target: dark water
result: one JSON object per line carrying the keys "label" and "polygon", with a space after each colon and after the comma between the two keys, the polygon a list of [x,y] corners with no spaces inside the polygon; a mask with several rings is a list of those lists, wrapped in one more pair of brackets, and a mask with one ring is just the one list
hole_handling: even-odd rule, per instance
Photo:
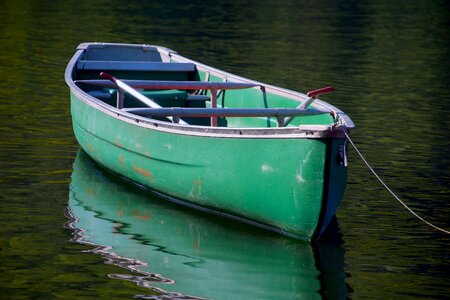
{"label": "dark water", "polygon": [[301,1],[160,1],[0,1],[0,297],[11,299],[170,298],[186,295],[219,299],[377,298],[418,299],[448,298],[450,294],[449,274],[450,238],[418,222],[373,179],[354,151],[350,151],[349,185],[331,233],[315,246],[307,244],[164,204],[155,197],[146,198],[143,192],[108,175],[94,165],[81,153],[72,133],[67,88],[62,78],[65,66],[80,41],[99,41],[160,44],[175,49],[184,55],[239,75],[302,91],[332,84],[338,91],[323,98],[350,114],[357,127],[352,133],[353,140],[384,179],[412,208],[432,222],[450,229],[450,170],[450,90],[450,7],[447,1]]}

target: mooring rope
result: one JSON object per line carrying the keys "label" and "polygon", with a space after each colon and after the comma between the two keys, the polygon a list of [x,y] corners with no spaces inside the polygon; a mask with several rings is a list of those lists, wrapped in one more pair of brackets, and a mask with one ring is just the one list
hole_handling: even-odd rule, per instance
{"label": "mooring rope", "polygon": [[399,202],[412,214],[417,218],[431,227],[447,234],[450,234],[450,231],[446,230],[435,225],[426,220],[420,216],[405,204],[387,185],[374,170],[369,164],[362,154],[355,145],[351,139],[346,131],[344,131],[344,133],[350,143],[366,165],[373,174],[378,180],[389,192],[395,199]]}

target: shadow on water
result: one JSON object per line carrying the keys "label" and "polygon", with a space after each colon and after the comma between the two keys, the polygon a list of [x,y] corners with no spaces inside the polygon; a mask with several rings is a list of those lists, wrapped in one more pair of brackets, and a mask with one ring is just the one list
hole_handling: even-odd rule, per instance
{"label": "shadow on water", "polygon": [[168,203],[148,192],[124,182],[100,168],[80,149],[74,163],[70,189],[69,202],[70,226],[74,231],[74,241],[95,246],[92,252],[101,254],[108,263],[118,265],[132,271],[132,275],[110,274],[109,277],[133,281],[137,284],[170,297],[189,299],[193,297],[220,299],[236,297],[250,299],[307,299],[324,297],[333,299],[346,298],[349,288],[345,283],[344,262],[344,252],[337,222],[332,226],[330,235],[314,245],[294,240],[243,224],[215,218],[187,208]]}

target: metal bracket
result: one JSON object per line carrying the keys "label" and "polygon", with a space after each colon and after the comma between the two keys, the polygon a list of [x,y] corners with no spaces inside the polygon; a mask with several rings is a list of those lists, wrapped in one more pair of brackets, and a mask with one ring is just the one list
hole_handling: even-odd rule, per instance
{"label": "metal bracket", "polygon": [[118,87],[117,88],[117,107],[118,109],[122,109],[124,104],[124,94],[123,90]]}
{"label": "metal bracket", "polygon": [[340,167],[347,167],[348,165],[348,140],[346,139],[343,145],[340,145],[338,150],[339,154],[338,160],[339,162]]}
{"label": "metal bracket", "polygon": [[181,120],[180,116],[175,116],[175,114],[172,118],[172,122],[178,124],[179,124],[180,120]]}
{"label": "metal bracket", "polygon": [[278,116],[276,117],[277,121],[277,127],[284,127],[285,121],[285,117],[283,116]]}

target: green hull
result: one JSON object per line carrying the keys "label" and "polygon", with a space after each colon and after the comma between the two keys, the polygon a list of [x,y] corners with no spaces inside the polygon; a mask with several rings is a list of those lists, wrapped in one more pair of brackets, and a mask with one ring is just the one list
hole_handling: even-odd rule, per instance
{"label": "green hull", "polygon": [[183,126],[166,122],[123,115],[88,96],[73,85],[71,89],[71,111],[75,135],[82,148],[97,162],[108,169],[138,184],[164,195],[169,199],[210,212],[248,222],[298,238],[310,240],[320,236],[333,216],[343,195],[346,183],[347,167],[342,165],[342,154],[345,150],[346,141],[341,130],[320,124],[319,129],[300,130],[296,127],[276,128],[231,128],[200,126]]}

